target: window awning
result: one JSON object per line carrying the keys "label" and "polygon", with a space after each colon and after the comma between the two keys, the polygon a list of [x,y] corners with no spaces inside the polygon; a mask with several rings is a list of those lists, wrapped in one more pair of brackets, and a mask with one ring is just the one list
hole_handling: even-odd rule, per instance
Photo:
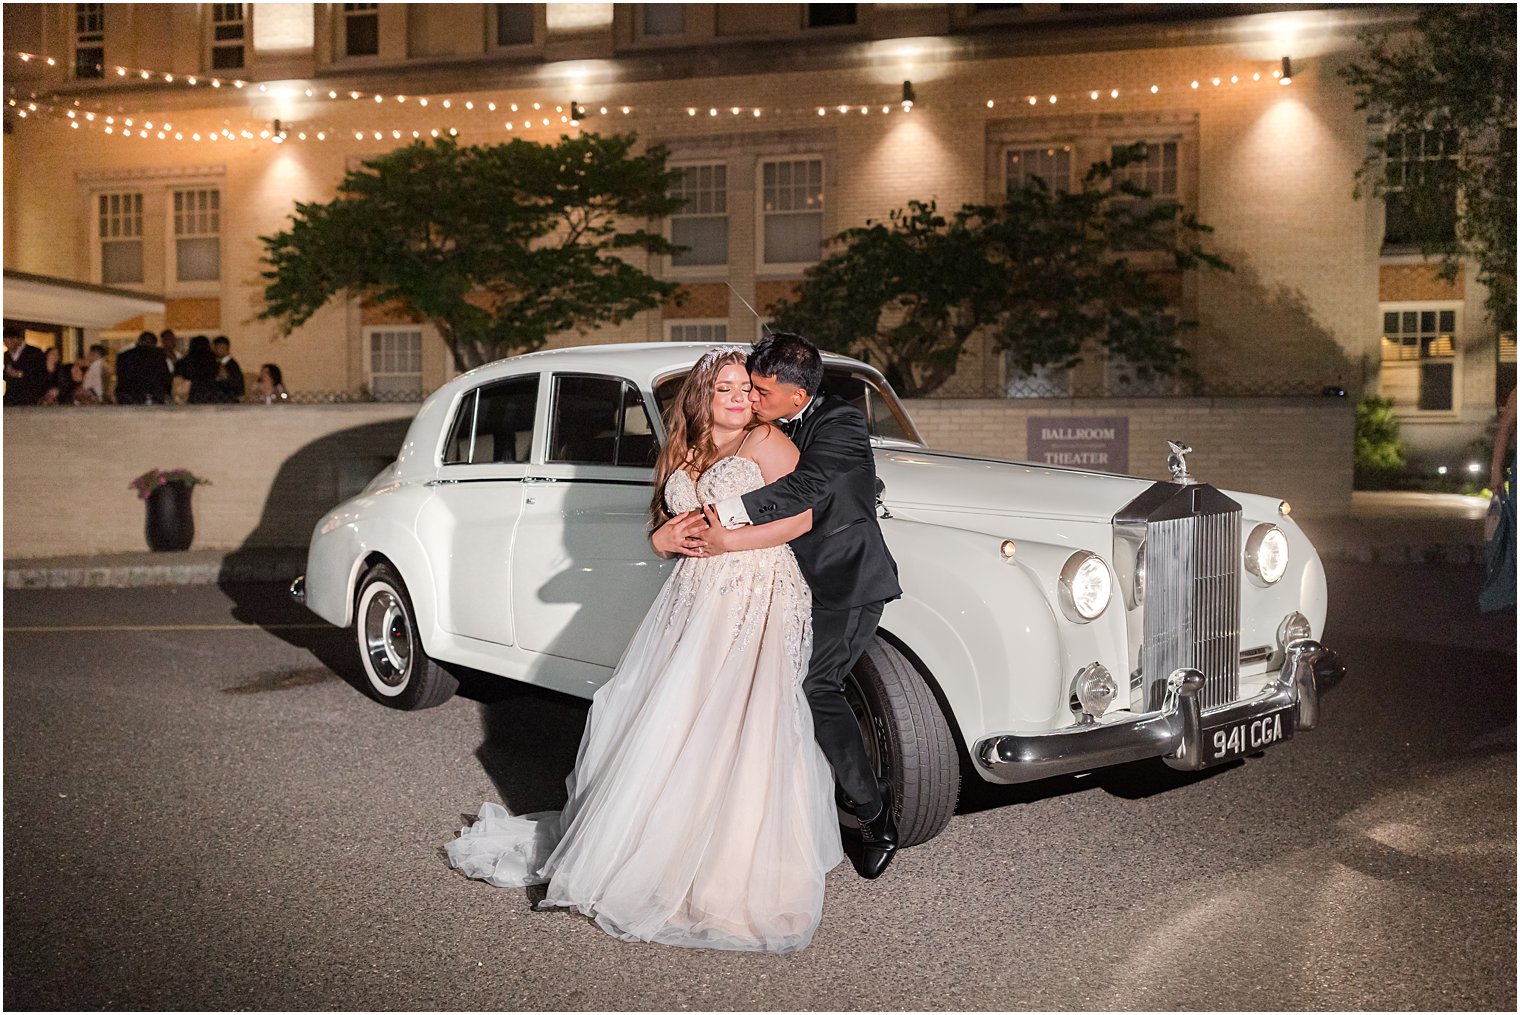
{"label": "window awning", "polygon": [[143,314],[164,314],[166,305],[163,296],[77,282],[5,269],[3,273],[3,311],[5,320],[83,328],[108,328]]}

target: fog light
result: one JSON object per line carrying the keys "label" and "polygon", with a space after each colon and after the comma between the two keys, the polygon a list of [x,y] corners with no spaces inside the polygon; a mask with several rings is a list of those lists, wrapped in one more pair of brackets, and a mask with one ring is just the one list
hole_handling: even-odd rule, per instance
{"label": "fog light", "polygon": [[1277,633],[1278,648],[1284,650],[1295,641],[1312,638],[1312,630],[1309,622],[1305,616],[1296,611],[1287,615],[1279,626]]}
{"label": "fog light", "polygon": [[1112,704],[1117,694],[1117,686],[1109,671],[1100,663],[1094,662],[1083,668],[1076,677],[1073,683],[1073,694],[1083,714],[1095,718],[1104,714]]}

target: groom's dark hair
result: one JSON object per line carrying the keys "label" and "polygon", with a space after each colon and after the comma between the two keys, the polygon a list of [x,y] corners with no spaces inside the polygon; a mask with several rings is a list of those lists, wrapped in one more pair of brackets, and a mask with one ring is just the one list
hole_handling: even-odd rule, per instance
{"label": "groom's dark hair", "polygon": [[806,338],[791,332],[771,331],[753,349],[747,360],[747,368],[751,373],[773,377],[780,381],[806,390],[810,396],[817,396],[823,379],[823,364],[818,348]]}

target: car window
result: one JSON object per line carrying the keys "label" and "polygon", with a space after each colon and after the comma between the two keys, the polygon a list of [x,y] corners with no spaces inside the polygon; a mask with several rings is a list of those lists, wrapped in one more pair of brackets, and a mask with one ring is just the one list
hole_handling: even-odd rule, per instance
{"label": "car window", "polygon": [[640,390],[626,379],[600,376],[576,375],[557,375],[554,380],[554,395],[547,461],[571,464],[595,464],[646,467],[654,465],[659,448]]}
{"label": "car window", "polygon": [[[873,378],[851,370],[847,367],[826,367],[823,391],[850,401],[865,413],[871,436],[922,443],[907,420],[906,414],[897,409],[895,395],[879,387]],[[668,414],[686,374],[682,373],[662,379],[656,386],[655,396],[662,413]]]}
{"label": "car window", "polygon": [[443,464],[527,463],[530,459],[536,413],[539,375],[533,374],[510,378],[477,388],[462,399],[444,453]]}

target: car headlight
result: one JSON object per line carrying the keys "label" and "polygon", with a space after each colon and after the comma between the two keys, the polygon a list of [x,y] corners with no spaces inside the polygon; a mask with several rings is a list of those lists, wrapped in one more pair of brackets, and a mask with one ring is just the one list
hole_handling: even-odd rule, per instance
{"label": "car headlight", "polygon": [[1079,623],[1086,623],[1100,616],[1106,608],[1112,595],[1112,583],[1108,566],[1100,557],[1088,551],[1078,551],[1069,557],[1062,569],[1059,580],[1061,604],[1064,612],[1069,619]]}
{"label": "car headlight", "polygon": [[1269,586],[1280,580],[1286,571],[1289,557],[1286,535],[1273,524],[1264,523],[1256,526],[1247,539],[1244,554],[1244,566],[1260,585]]}

